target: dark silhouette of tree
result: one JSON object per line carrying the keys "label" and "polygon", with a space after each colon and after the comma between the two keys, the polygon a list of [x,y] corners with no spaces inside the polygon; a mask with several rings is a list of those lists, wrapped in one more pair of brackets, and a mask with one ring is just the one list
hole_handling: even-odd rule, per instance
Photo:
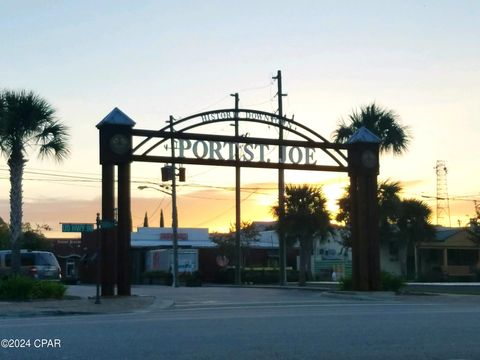
{"label": "dark silhouette of tree", "polygon": [[[225,256],[231,261],[235,256],[235,225],[231,225],[228,233],[214,233],[212,236],[212,241],[217,244],[218,249],[220,254]],[[245,221],[241,223],[240,239],[241,243],[242,261],[242,265],[246,263],[248,256],[248,252],[250,248],[252,243],[258,239],[259,233],[254,223]]]}
{"label": "dark silhouette of tree", "polygon": [[[405,263],[407,273],[410,275],[412,268],[412,260],[415,244],[421,241],[428,241],[433,240],[435,233],[435,228],[430,222],[430,217],[432,212],[428,205],[421,201],[414,199],[408,199],[402,200],[399,195],[402,189],[399,182],[386,180],[378,185],[379,220],[380,238],[381,244],[389,244],[398,248],[403,246],[406,250],[406,259],[402,259]],[[348,187],[343,196],[338,200],[339,212],[337,213],[336,220],[345,224],[346,228],[349,230],[350,226],[349,220],[350,210]],[[344,246],[351,247],[349,232],[348,232]]]}
{"label": "dark silhouette of tree", "polygon": [[163,228],[164,226],[164,221],[163,208],[160,213],[160,228]]}
{"label": "dark silhouette of tree", "polygon": [[[399,214],[401,201],[399,194],[401,187],[399,183],[394,181],[386,180],[378,184],[377,192],[377,196],[379,211],[379,220],[380,242],[385,242],[392,239],[393,234],[397,231],[396,225]],[[339,210],[335,218],[336,222],[343,223],[350,230],[350,195],[347,186],[343,195],[337,202]],[[350,237],[348,234],[344,244],[345,247],[351,247]]]}
{"label": "dark silhouette of tree", "polygon": [[0,217],[0,249],[9,249],[11,244],[10,239],[10,232],[8,224]]}
{"label": "dark silhouette of tree", "polygon": [[399,215],[397,223],[399,231],[397,236],[406,248],[406,253],[407,257],[405,262],[407,278],[412,278],[414,274],[414,248],[417,243],[423,241],[432,241],[435,236],[435,228],[430,222],[432,211],[428,205],[422,201],[414,199],[406,199],[401,201]]}
{"label": "dark silhouette of tree", "polygon": [[341,120],[333,135],[334,141],[338,143],[345,143],[360,127],[365,127],[381,139],[380,148],[380,152],[391,152],[394,154],[400,154],[406,151],[411,139],[408,127],[401,125],[399,121],[399,117],[394,111],[381,108],[374,103],[361,107],[359,111],[354,111],[348,118],[348,122]]}
{"label": "dark silhouette of tree", "polygon": [[278,205],[273,208],[273,213],[277,218],[279,227],[282,227],[288,245],[292,246],[298,241],[300,248],[299,285],[303,287],[311,273],[311,256],[314,238],[320,236],[325,236],[330,227],[330,215],[326,207],[326,199],[321,188],[317,186],[305,185],[300,186],[292,185],[288,185],[285,190],[285,214],[283,219],[279,219],[279,209]]}
{"label": "dark silhouette of tree", "polygon": [[[48,239],[47,239],[43,233],[43,231],[51,230],[48,225],[39,225],[37,224],[34,228],[30,223],[22,224],[21,248],[33,251],[34,250],[52,251],[52,242]],[[7,223],[0,217],[0,249],[11,249],[11,241],[10,239],[11,235],[9,227]]]}

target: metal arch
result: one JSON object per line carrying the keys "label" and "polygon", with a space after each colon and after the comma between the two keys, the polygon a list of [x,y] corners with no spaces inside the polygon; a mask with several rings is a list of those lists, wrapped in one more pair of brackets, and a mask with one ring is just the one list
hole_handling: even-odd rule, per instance
{"label": "metal arch", "polygon": [[[303,133],[282,124],[286,122],[296,127],[300,128],[322,140],[327,146],[330,142],[313,130],[291,119],[281,117],[276,114],[266,112],[257,110],[245,109],[220,109],[216,110],[199,113],[181,119],[175,122],[173,125],[181,124],[192,119],[213,114],[224,113],[229,112],[238,114],[239,112],[252,113],[279,119],[278,123],[252,118],[237,117],[240,120],[272,126],[276,126],[299,136],[310,142],[315,142],[312,138]],[[221,119],[217,119],[196,123],[175,132],[184,132],[193,128],[202,126],[203,125],[235,120],[231,118],[225,118]],[[146,155],[162,144],[167,139],[163,139],[158,142],[143,152],[142,156]],[[343,166],[342,162],[328,149],[321,149],[337,163],[341,166]],[[137,145],[133,150],[134,153],[137,150],[152,138],[154,136],[149,136]],[[347,157],[339,151],[334,149],[334,152],[347,162]],[[161,133],[170,128],[170,125],[159,129],[157,133]]]}
{"label": "metal arch", "polygon": [[[248,112],[268,116],[279,119],[292,124],[292,125],[297,126],[309,132],[320,139],[324,142],[329,143],[329,141],[322,136],[316,132],[300,123],[297,122],[292,119],[289,119],[285,117],[282,117],[274,113],[270,113],[259,110],[247,109],[237,109],[239,110],[231,109],[216,109],[218,110],[213,110],[195,114],[178,120],[172,125],[176,125],[181,123],[198,117],[225,112]],[[222,119],[218,120],[205,122],[206,123],[213,123],[231,120],[234,119]],[[169,129],[169,126],[165,126],[164,128],[160,129],[160,131]],[[253,121],[257,119],[242,119],[243,120],[248,120]],[[273,124],[274,125],[280,125],[278,124]]]}

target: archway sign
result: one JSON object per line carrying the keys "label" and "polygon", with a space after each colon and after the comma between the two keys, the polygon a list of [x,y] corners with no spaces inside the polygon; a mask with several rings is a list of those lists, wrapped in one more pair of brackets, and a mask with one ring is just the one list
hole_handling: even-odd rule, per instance
{"label": "archway sign", "polygon": [[[107,221],[113,219],[115,203],[114,188],[114,166],[118,166],[118,228],[102,230],[102,296],[113,296],[116,284],[119,295],[130,295],[131,281],[130,237],[131,229],[130,204],[130,165],[133,161],[172,164],[187,164],[236,167],[236,283],[241,284],[240,273],[240,169],[244,167],[270,169],[279,169],[279,207],[284,210],[284,194],[283,171],[296,170],[348,172],[350,179],[353,287],[357,290],[374,291],[380,288],[377,194],[377,177],[379,169],[379,138],[363,127],[345,144],[331,143],[315,131],[290,118],[283,116],[279,101],[279,113],[271,113],[257,110],[240,108],[238,94],[234,94],[236,107],[203,112],[180,119],[170,118],[169,124],[158,130],[134,129],[135,122],[116,107],[97,126],[100,133],[100,162],[102,166],[102,220]],[[286,284],[284,235],[279,233],[279,247],[280,265],[279,284]]]}

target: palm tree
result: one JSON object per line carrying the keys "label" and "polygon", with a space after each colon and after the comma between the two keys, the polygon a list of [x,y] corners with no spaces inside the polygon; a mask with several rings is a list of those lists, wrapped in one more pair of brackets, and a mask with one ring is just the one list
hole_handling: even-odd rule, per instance
{"label": "palm tree", "polygon": [[[306,282],[307,277],[310,272],[310,257],[312,250],[314,238],[318,236],[324,236],[330,227],[330,215],[326,207],[326,199],[321,188],[316,186],[304,185],[300,186],[290,185],[285,188],[286,195],[285,200],[285,213],[282,221],[277,225],[282,227],[287,241],[291,245],[298,241],[300,248],[300,256],[299,285],[304,286]],[[272,209],[275,215],[279,220],[279,207],[276,206]]]}
{"label": "palm tree", "polygon": [[405,152],[411,139],[408,127],[402,126],[399,122],[399,117],[394,111],[381,108],[374,103],[361,107],[359,111],[355,111],[350,115],[348,124],[342,119],[333,135],[335,143],[345,143],[360,127],[365,127],[376,135],[381,139],[380,152],[391,152],[397,155]]}
{"label": "palm tree", "polygon": [[40,158],[53,158],[59,161],[65,158],[68,154],[67,142],[68,138],[67,128],[54,118],[55,111],[48,102],[32,92],[3,90],[0,94],[0,152],[7,158],[10,174],[10,219],[12,254],[12,273],[18,273],[20,268],[20,239],[22,231],[22,219],[23,215],[22,202],[22,184],[24,167],[27,161],[27,150],[36,149]]}
{"label": "palm tree", "polygon": [[[435,231],[434,227],[429,221],[432,211],[427,204],[419,200],[413,199],[400,199],[399,194],[402,188],[399,182],[387,180],[379,183],[377,191],[379,208],[379,218],[380,242],[384,244],[391,243],[406,249],[406,256],[404,259],[407,275],[412,269],[412,261],[415,243],[422,241],[428,241],[433,239],[435,235]],[[343,196],[338,200],[339,210],[335,220],[344,223],[348,230],[349,228],[350,197],[347,188]],[[348,235],[344,241],[344,246],[351,247],[351,240]]]}
{"label": "palm tree", "polygon": [[[399,195],[402,189],[400,183],[395,181],[386,180],[378,183],[377,195],[379,214],[379,219],[380,241],[383,242],[391,240],[393,235],[397,232],[396,224],[398,220],[400,210],[401,202]],[[349,189],[347,186],[343,195],[337,202],[339,210],[335,218],[337,222],[344,223],[347,228],[350,229],[350,198]],[[351,240],[348,235],[344,240],[344,247],[351,247]]]}
{"label": "palm tree", "polygon": [[411,278],[414,262],[414,245],[420,241],[430,241],[434,239],[435,235],[435,227],[430,223],[430,219],[432,212],[431,208],[427,204],[422,201],[414,199],[404,199],[401,203],[398,221],[397,223],[399,231],[398,235],[401,241],[406,248],[406,255],[405,264],[407,277]]}
{"label": "palm tree", "polygon": [[399,229],[397,225],[402,201],[400,198],[399,194],[402,190],[400,183],[396,181],[385,180],[379,183],[377,192],[379,219],[379,228],[380,242],[385,243],[391,240]]}

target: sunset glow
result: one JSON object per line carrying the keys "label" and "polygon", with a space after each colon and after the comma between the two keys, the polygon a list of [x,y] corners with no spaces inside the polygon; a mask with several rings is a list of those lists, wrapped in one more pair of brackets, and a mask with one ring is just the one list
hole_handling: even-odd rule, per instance
{"label": "sunset glow", "polygon": [[[465,226],[474,214],[474,200],[480,200],[478,154],[480,79],[480,49],[477,45],[480,34],[480,4],[476,2],[396,2],[368,1],[364,3],[299,1],[295,3],[264,1],[253,4],[223,2],[191,2],[187,5],[181,2],[59,2],[54,5],[29,0],[0,3],[1,52],[0,88],[32,89],[47,99],[57,110],[57,117],[71,129],[71,155],[64,163],[41,161],[29,153],[24,176],[24,222],[50,225],[58,236],[60,222],[93,222],[101,207],[100,173],[97,123],[117,106],[136,122],[136,128],[157,130],[165,127],[170,116],[179,119],[208,110],[231,109],[235,100],[229,95],[238,92],[241,108],[273,113],[278,110],[277,85],[272,78],[278,70],[282,70],[284,91],[283,110],[286,116],[330,139],[339,122],[361,106],[372,102],[395,111],[414,137],[404,156],[381,155],[379,180],[391,179],[403,183],[402,197],[423,200],[432,208],[436,222],[436,160],[446,160],[451,226]],[[234,168],[186,165],[187,181],[178,187],[179,225],[225,231],[235,222]],[[171,200],[169,196],[151,189],[139,190],[138,186],[159,184],[161,164],[133,163],[132,168],[132,215],[134,227],[141,225],[146,211],[153,227],[157,225],[161,208],[167,224],[171,224]],[[272,169],[241,169],[242,221],[273,220],[271,208],[277,201],[277,171]],[[328,208],[332,215],[337,211],[336,202],[348,184],[348,174],[290,170],[285,172],[285,183],[321,185],[328,199]],[[3,156],[0,163],[0,217],[9,221],[9,170]],[[192,143],[182,143],[184,153],[208,151],[217,157],[230,158],[232,150],[227,143],[208,148]],[[241,136],[278,137],[276,126],[245,126],[240,129]],[[246,146],[243,153],[275,160],[279,153],[272,148]],[[232,134],[232,122],[225,122],[208,128],[211,134]],[[304,149],[294,149],[289,155],[293,161],[313,161]]]}

